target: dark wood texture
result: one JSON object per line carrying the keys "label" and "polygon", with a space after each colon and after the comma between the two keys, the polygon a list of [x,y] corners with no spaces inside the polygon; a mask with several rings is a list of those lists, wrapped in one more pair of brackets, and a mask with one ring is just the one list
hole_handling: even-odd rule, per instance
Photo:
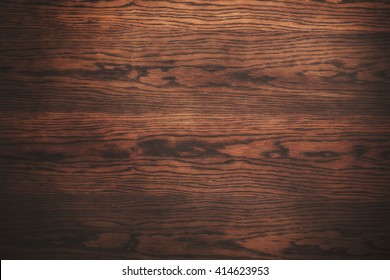
{"label": "dark wood texture", "polygon": [[390,2],[355,0],[336,1],[172,0],[17,1],[9,0],[0,2],[0,236],[1,258],[31,259],[175,258],[336,259],[390,258],[390,47]]}

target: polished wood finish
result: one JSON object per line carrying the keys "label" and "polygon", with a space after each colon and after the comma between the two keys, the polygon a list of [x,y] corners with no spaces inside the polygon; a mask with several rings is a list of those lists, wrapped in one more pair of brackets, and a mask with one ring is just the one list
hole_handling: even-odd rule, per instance
{"label": "polished wood finish", "polygon": [[0,74],[0,245],[2,258],[86,259],[246,258],[263,259],[369,259],[390,257],[390,67],[390,1],[326,1],[184,0],[32,1],[1,1],[0,6]]}

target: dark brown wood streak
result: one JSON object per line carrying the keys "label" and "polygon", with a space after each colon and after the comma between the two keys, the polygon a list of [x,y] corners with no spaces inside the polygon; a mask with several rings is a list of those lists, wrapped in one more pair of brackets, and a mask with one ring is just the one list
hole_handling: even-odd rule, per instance
{"label": "dark brown wood streak", "polygon": [[390,253],[390,1],[355,0],[258,1],[254,0],[97,0],[91,1],[10,0],[0,2],[0,246],[1,258],[22,259],[389,259]]}

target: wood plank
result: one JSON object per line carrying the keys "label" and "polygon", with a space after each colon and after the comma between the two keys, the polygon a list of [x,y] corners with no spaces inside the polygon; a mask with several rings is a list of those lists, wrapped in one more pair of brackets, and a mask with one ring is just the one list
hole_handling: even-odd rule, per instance
{"label": "wood plank", "polygon": [[184,35],[179,39],[173,36],[160,40],[150,37],[131,40],[125,38],[115,43],[114,49],[111,42],[95,40],[87,44],[70,41],[60,45],[56,42],[48,41],[39,47],[42,42],[31,45],[13,43],[14,48],[3,48],[2,87],[3,93],[0,97],[0,106],[3,110],[64,111],[83,111],[118,113],[170,112],[174,110],[181,113],[262,114],[293,114],[297,113],[346,115],[367,114],[387,114],[390,103],[388,71],[390,36],[376,33],[359,35],[326,34],[320,35],[294,33],[254,36],[249,34],[242,34],[238,37],[223,33],[211,38],[209,34],[197,33],[197,35]]}
{"label": "wood plank", "polygon": [[[350,1],[336,0],[322,1],[312,0],[299,2],[290,0],[274,1],[243,0],[237,1],[221,0],[223,1],[202,0],[188,1],[184,0],[166,1],[127,0],[109,1],[54,1],[50,0],[38,1],[19,1],[4,1],[1,5],[4,9],[8,25],[3,26],[3,32],[12,37],[22,34],[26,38],[33,38],[37,35],[57,38],[62,35],[66,38],[76,36],[80,38],[91,38],[97,36],[106,37],[107,33],[111,36],[121,36],[128,33],[130,29],[141,32],[152,29],[163,33],[173,28],[179,31],[198,30],[214,32],[227,31],[237,32],[250,31],[330,31],[354,32],[359,31],[389,31],[389,11],[390,5],[388,1]],[[5,27],[12,25],[12,31]],[[25,34],[26,29],[31,34]],[[24,15],[23,21],[19,20]]]}

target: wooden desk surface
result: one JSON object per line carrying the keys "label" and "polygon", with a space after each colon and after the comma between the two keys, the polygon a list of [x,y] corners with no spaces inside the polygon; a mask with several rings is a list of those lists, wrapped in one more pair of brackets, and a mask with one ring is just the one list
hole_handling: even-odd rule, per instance
{"label": "wooden desk surface", "polygon": [[82,1],[17,0],[0,2],[0,258],[29,259],[231,259],[242,258],[265,259],[390,259],[390,1],[314,0],[307,1],[203,0],[111,0]]}

